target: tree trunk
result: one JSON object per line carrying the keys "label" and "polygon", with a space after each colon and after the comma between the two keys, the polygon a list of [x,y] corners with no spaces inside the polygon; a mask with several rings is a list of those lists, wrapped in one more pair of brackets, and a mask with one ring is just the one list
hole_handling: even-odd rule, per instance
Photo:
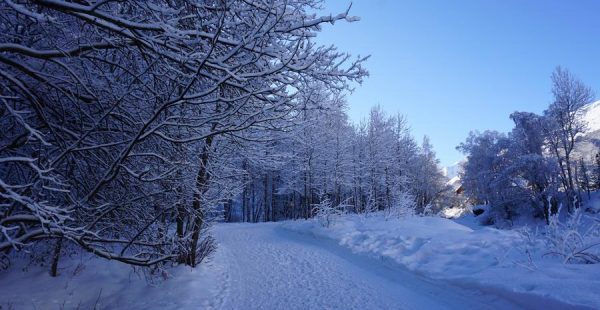
{"label": "tree trunk", "polygon": [[176,223],[176,233],[178,238],[183,238],[184,230],[184,213],[183,206],[181,205],[179,205],[176,210],[177,210]]}
{"label": "tree trunk", "polygon": [[52,260],[51,268],[50,273],[51,277],[56,277],[57,275],[58,264],[60,256],[60,253],[62,249],[63,238],[61,237],[57,239],[54,250]]}
{"label": "tree trunk", "polygon": [[263,180],[263,206],[264,204],[263,213],[263,220],[266,222],[270,221],[269,217],[270,213],[268,202],[268,173],[265,173]]}
{"label": "tree trunk", "polygon": [[272,175],[271,177],[271,181],[270,196],[270,201],[271,219],[272,221],[276,221],[277,220],[275,214],[275,199],[274,195],[275,189],[275,180]]}
{"label": "tree trunk", "polygon": [[208,136],[205,141],[205,144],[202,151],[200,159],[200,166],[196,180],[196,189],[193,196],[192,208],[193,212],[192,217],[192,237],[188,256],[186,264],[195,267],[197,259],[196,254],[201,231],[204,220],[204,215],[201,209],[201,199],[207,188],[209,177],[207,169],[210,149],[213,141],[213,136]]}

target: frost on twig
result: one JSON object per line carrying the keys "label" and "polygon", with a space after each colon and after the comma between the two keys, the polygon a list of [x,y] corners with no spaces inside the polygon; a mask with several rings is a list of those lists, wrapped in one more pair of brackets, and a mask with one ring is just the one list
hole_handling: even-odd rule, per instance
{"label": "frost on twig", "polygon": [[263,143],[265,132],[284,131],[300,123],[299,112],[308,105],[325,105],[300,100],[299,92],[316,85],[331,95],[339,96],[365,77],[364,59],[353,60],[333,47],[322,47],[312,41],[320,25],[339,20],[354,21],[346,14],[318,18],[311,12],[315,1],[177,1],[123,1],[0,0],[0,23],[4,30],[0,35],[0,192],[0,253],[23,249],[36,242],[57,238],[64,239],[95,255],[137,266],[161,266],[168,262],[180,262],[195,266],[214,248],[208,228],[217,208],[231,202],[242,186],[238,164],[239,154],[249,154],[246,147]]}

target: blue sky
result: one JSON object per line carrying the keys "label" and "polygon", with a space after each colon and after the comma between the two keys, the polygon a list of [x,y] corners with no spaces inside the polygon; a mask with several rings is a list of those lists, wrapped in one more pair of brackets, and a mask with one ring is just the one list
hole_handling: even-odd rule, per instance
{"label": "blue sky", "polygon": [[[450,165],[464,157],[454,148],[467,137],[468,131],[491,129],[507,132],[513,126],[508,115],[517,110],[541,113],[551,101],[550,76],[557,64],[567,68],[593,89],[600,97],[600,1],[592,0],[553,1],[499,0],[420,0],[403,1],[395,0],[354,0],[350,14],[361,17],[361,21],[353,23],[340,22],[324,28],[318,39],[319,43],[336,45],[343,51],[358,55],[372,55],[367,64],[371,76],[348,97],[350,118],[356,122],[366,117],[371,106],[378,104],[389,114],[402,113],[407,117],[416,138],[421,141],[423,135],[429,136],[443,165]],[[343,0],[326,0],[323,14],[336,14],[345,10],[350,2]]]}

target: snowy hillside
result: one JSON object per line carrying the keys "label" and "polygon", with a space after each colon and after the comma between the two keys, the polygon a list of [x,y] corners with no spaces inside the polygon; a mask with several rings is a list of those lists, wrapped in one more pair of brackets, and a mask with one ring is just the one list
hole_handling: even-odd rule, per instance
{"label": "snowy hillside", "polygon": [[579,136],[575,148],[575,158],[582,158],[589,163],[593,161],[595,155],[600,149],[600,101],[596,101],[585,106],[580,111],[580,116],[585,122],[587,127],[585,134]]}
{"label": "snowy hillside", "polygon": [[583,119],[587,124],[587,133],[592,133],[600,130],[600,100],[596,101],[587,105],[581,109],[581,114]]}

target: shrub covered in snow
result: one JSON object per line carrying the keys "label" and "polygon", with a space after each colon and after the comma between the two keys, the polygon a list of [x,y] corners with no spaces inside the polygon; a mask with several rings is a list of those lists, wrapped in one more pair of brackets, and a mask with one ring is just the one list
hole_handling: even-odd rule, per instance
{"label": "shrub covered in snow", "polygon": [[[395,204],[386,210],[385,214],[386,219],[397,218],[403,218],[413,216],[415,215],[417,210],[417,206],[415,202],[415,197],[407,192],[401,192],[395,196]],[[430,205],[426,205],[425,210],[431,210],[426,207],[430,207]]]}
{"label": "shrub covered in snow", "polygon": [[582,208],[578,208],[563,221],[560,220],[559,213],[550,217],[550,223],[547,227],[543,239],[547,249],[546,255],[557,256],[565,263],[578,263],[593,264],[600,263],[600,218],[589,215],[584,212]]}
{"label": "shrub covered in snow", "polygon": [[598,216],[588,213],[582,208],[575,209],[571,214],[560,208],[557,213],[549,217],[549,224],[544,226],[524,227],[517,230],[520,236],[520,243],[517,250],[522,253],[526,254],[528,261],[524,262],[518,262],[519,265],[525,265],[529,268],[535,268],[534,260],[540,258],[558,258],[563,264],[595,264],[600,263],[600,219]]}
{"label": "shrub covered in snow", "polygon": [[345,206],[344,204],[336,205],[327,197],[323,197],[320,203],[313,205],[313,213],[322,227],[329,227],[334,222],[336,218],[344,213]]}

